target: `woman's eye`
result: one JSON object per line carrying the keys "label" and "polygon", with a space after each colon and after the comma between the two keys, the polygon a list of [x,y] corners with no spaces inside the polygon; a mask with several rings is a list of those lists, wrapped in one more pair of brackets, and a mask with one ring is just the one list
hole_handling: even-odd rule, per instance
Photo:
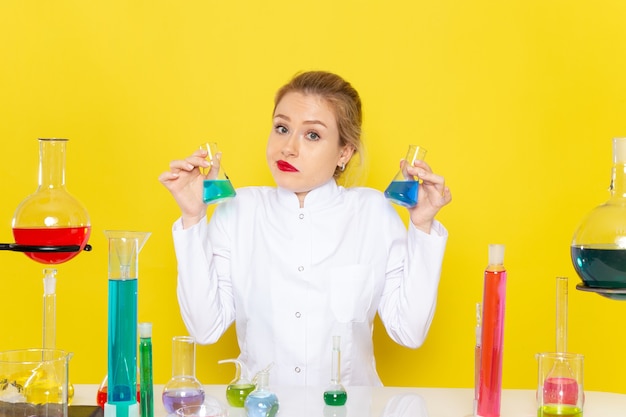
{"label": "woman's eye", "polygon": [[316,141],[320,139],[320,136],[315,132],[310,132],[306,134],[307,139],[311,140]]}
{"label": "woman's eye", "polygon": [[285,126],[281,125],[276,125],[275,128],[275,130],[277,133],[284,134],[288,132],[288,130]]}

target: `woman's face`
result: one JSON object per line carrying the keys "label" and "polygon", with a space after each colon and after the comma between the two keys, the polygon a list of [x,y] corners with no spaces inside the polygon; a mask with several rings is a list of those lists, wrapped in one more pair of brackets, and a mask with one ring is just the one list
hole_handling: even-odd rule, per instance
{"label": "woman's face", "polygon": [[324,184],[332,178],[336,167],[348,162],[352,154],[352,148],[348,146],[340,146],[338,129],[334,111],[324,99],[316,95],[307,95],[297,92],[286,93],[276,107],[273,119],[273,128],[268,140],[266,153],[269,166],[276,184],[299,195],[301,203],[309,191]]}

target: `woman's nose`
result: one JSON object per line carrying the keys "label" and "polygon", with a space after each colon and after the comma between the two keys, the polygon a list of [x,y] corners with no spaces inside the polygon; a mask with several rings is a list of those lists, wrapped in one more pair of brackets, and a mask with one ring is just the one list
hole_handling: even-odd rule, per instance
{"label": "woman's nose", "polygon": [[297,155],[298,151],[298,147],[299,143],[297,135],[294,133],[295,134],[290,134],[288,138],[286,138],[281,151],[284,156],[292,156]]}

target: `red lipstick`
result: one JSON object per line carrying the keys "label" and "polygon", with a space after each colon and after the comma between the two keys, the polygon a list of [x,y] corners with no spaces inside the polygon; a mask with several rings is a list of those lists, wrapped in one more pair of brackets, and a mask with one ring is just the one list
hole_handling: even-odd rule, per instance
{"label": "red lipstick", "polygon": [[300,172],[296,168],[287,162],[283,160],[278,160],[276,163],[279,170],[286,172]]}

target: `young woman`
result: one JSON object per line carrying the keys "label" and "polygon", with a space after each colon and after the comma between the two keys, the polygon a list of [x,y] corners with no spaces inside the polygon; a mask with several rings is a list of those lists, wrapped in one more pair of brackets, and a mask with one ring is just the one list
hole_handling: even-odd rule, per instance
{"label": "young woman", "polygon": [[[247,187],[238,189],[235,198],[217,207],[209,222],[206,218],[206,205],[202,202],[203,176],[199,169],[208,167],[205,151],[198,150],[186,159],[170,162],[170,169],[158,179],[171,192],[183,214],[172,227],[178,266],[178,297],[182,316],[189,331],[199,343],[215,343],[234,321],[242,360],[253,373],[273,363],[271,378],[273,385],[299,385],[326,386],[330,378],[332,337],[341,336],[342,364],[342,384],[347,385],[382,385],[376,371],[372,339],[373,321],[377,311],[391,338],[402,345],[416,349],[423,343],[433,317],[447,232],[434,217],[452,199],[442,176],[436,175],[423,160],[406,170],[421,179],[418,205],[411,209],[408,231],[393,207],[378,190],[362,187],[345,188],[337,185],[336,180],[361,147],[361,103],[358,93],[350,84],[335,74],[317,71],[298,74],[276,94],[272,128],[265,155],[277,187]],[[215,176],[214,168],[206,177]]]}

